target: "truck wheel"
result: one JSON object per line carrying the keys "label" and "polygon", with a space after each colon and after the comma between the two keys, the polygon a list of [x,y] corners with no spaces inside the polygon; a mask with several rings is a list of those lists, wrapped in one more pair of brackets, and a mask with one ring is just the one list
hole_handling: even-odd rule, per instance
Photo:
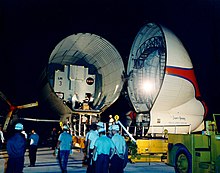
{"label": "truck wheel", "polygon": [[215,172],[218,173],[220,172],[220,155],[219,155],[216,160],[215,163],[216,163],[215,166]]}
{"label": "truck wheel", "polygon": [[175,165],[175,172],[178,173],[192,173],[192,156],[189,152],[184,146],[180,146],[177,150],[176,154]]}

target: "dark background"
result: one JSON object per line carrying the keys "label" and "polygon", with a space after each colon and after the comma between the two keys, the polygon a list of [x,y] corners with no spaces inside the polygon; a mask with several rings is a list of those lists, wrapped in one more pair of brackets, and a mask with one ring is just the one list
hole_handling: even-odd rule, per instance
{"label": "dark background", "polygon": [[[110,0],[85,1],[83,0],[24,0],[2,0],[0,6],[0,89],[9,99],[13,104],[18,105],[34,102],[38,99],[38,86],[37,81],[41,73],[48,61],[48,59],[55,46],[63,39],[68,36],[80,32],[86,32],[98,35],[106,39],[115,46],[123,58],[126,68],[131,46],[136,35],[142,26],[147,22],[155,22],[161,24],[171,30],[182,42],[189,54],[194,67],[201,94],[209,109],[208,114],[210,118],[213,113],[220,113],[219,103],[220,95],[220,90],[219,86],[220,76],[219,68],[220,64],[220,33],[220,0],[134,0],[130,1]],[[123,114],[130,109],[124,98],[120,97],[112,107],[107,110],[107,114]],[[43,118],[53,113],[34,108],[30,111],[26,110],[22,113],[29,115],[34,114]]]}

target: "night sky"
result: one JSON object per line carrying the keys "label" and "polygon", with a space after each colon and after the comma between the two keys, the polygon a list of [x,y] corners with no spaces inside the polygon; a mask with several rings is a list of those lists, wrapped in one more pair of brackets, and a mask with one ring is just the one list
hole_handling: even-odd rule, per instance
{"label": "night sky", "polygon": [[[126,68],[127,61],[133,41],[140,28],[147,22],[155,22],[161,24],[171,30],[182,42],[189,54],[192,61],[202,97],[207,104],[209,109],[209,115],[216,113],[220,113],[219,103],[220,95],[220,73],[219,69],[220,63],[220,23],[220,0],[133,0],[128,1],[112,0],[93,1],[75,0],[27,0],[29,1],[21,0],[2,0],[0,6],[0,72],[1,76],[0,89],[9,99],[14,104],[23,104],[37,101],[38,95],[38,86],[37,81],[41,73],[48,61],[48,59],[55,46],[63,39],[68,36],[80,32],[96,34],[104,38],[114,45],[124,59],[125,67]],[[119,99],[112,107],[116,113],[124,99]]]}

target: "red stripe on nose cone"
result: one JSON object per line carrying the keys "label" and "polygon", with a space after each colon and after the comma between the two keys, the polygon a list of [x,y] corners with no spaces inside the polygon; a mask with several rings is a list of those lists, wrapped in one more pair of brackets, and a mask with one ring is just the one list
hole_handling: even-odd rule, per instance
{"label": "red stripe on nose cone", "polygon": [[191,82],[193,85],[195,89],[195,97],[200,100],[204,107],[205,112],[204,114],[204,118],[206,117],[208,112],[208,108],[206,104],[202,99],[201,101],[201,96],[197,81],[195,75],[193,68],[188,69],[186,68],[175,67],[167,66],[166,69],[166,74],[180,77],[185,79]]}
{"label": "red stripe on nose cone", "polygon": [[191,82],[193,85],[195,89],[195,94],[196,98],[201,97],[200,91],[198,85],[194,72],[194,71],[191,67],[190,69],[184,68],[175,67],[167,66],[166,69],[166,74],[171,75],[177,76],[185,79]]}

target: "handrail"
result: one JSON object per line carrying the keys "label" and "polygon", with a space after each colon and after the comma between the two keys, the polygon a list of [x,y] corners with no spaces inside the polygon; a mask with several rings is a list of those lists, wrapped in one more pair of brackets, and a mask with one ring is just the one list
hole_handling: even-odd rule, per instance
{"label": "handrail", "polygon": [[[146,126],[149,130],[150,126],[151,128],[156,127],[162,127],[162,130],[161,134],[163,134],[165,129],[165,127],[174,127],[175,129],[175,133],[177,133],[177,129],[178,127],[182,127],[186,126],[185,127],[189,126],[189,134],[191,134],[191,124],[175,124],[171,125],[157,125],[143,126],[139,126],[142,127],[142,136],[144,136],[144,131]],[[137,126],[132,126],[126,127],[119,121],[117,121],[116,124],[119,124],[126,133],[131,139],[132,141],[136,143],[136,141],[133,136],[137,136]],[[86,134],[86,125],[84,124],[78,124],[76,125],[77,124],[73,125],[73,135],[78,136],[85,136]],[[134,129],[133,133],[131,133],[129,132],[129,128],[130,128],[133,127]],[[105,130],[106,128],[106,123],[105,125]],[[154,134],[153,131],[152,134]]]}
{"label": "handrail", "polygon": [[148,127],[164,127],[162,128],[167,127],[175,127],[175,133],[177,133],[177,127],[180,127],[187,126],[185,127],[189,126],[189,135],[191,132],[191,124],[173,124],[171,125],[151,125]]}
{"label": "handrail", "polygon": [[132,141],[136,143],[136,141],[131,134],[124,126],[120,121],[117,121],[116,124],[119,124],[127,134],[131,139]]}

